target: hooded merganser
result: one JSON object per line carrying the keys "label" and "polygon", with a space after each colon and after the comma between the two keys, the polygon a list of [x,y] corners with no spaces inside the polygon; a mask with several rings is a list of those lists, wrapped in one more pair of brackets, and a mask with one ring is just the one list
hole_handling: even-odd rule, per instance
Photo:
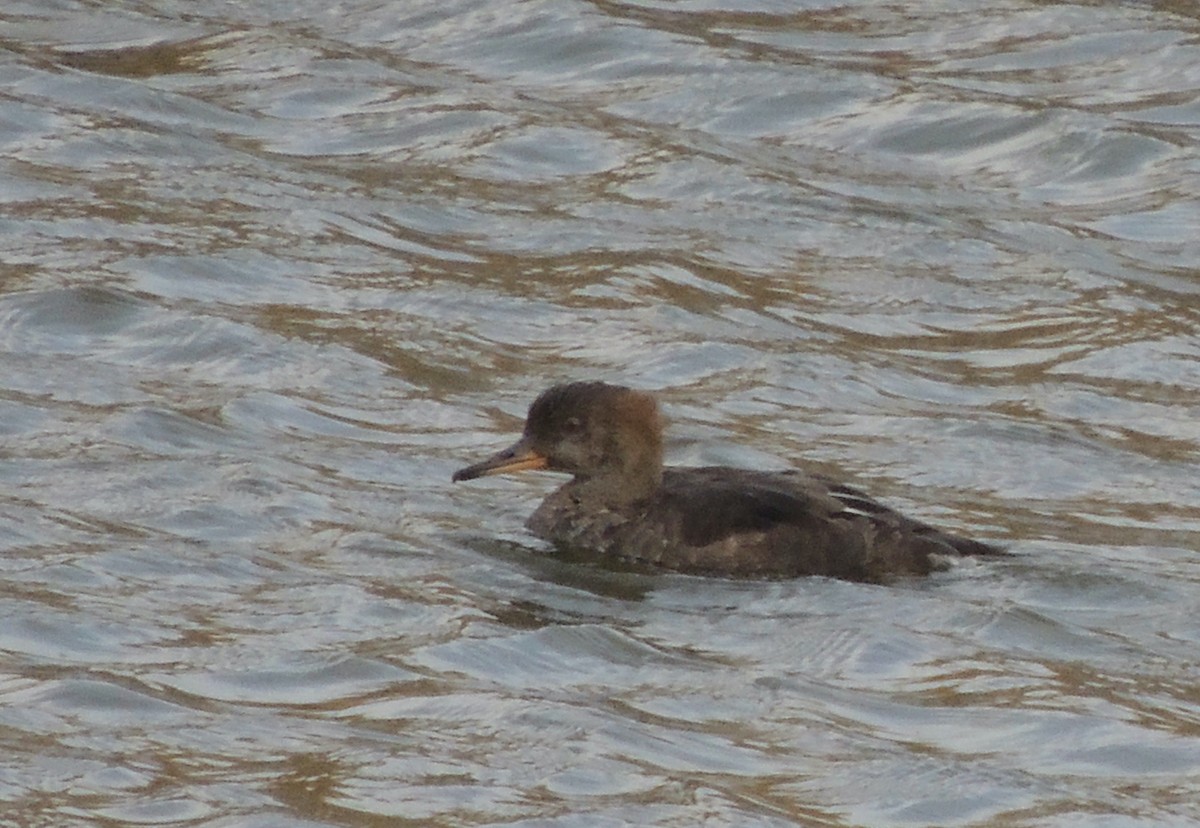
{"label": "hooded merganser", "polygon": [[895,575],[930,573],[944,556],[1004,554],[998,547],[951,534],[898,513],[857,490],[826,477],[794,470],[771,472],[722,467],[664,468],[662,462],[662,424],[655,399],[650,394],[600,382],[576,382],[552,387],[541,394],[530,406],[522,438],[511,447],[453,474],[454,482],[495,474],[540,469],[570,473],[573,478],[546,498],[526,524],[535,534],[563,548],[609,560],[643,564],[686,573],[752,577],[827,576],[857,581],[884,581]]}

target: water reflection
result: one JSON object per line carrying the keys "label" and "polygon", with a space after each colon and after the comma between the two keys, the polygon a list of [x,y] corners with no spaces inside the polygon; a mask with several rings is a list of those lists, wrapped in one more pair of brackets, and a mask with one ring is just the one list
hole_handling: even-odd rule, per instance
{"label": "water reflection", "polygon": [[[259,4],[205,8],[163,0],[137,6],[9,3],[3,12],[5,114],[0,120],[0,549],[0,795],[18,823],[372,824],[391,817],[426,823],[1014,824],[1182,824],[1196,820],[1198,520],[1197,227],[1198,20],[1190,4],[1013,3],[962,9],[870,2],[787,10],[616,3]],[[504,442],[542,386],[582,377],[661,389],[672,424],[671,462],[838,469],[914,515],[1009,542],[1017,555],[886,588],[820,581],[738,583],[610,571],[548,556],[521,523],[552,482],[535,478],[463,494],[444,482],[471,450]]]}

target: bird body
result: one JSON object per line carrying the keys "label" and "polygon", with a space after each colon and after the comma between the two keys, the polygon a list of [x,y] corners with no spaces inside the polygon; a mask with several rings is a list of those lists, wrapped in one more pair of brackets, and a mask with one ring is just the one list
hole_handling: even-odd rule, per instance
{"label": "bird body", "polygon": [[572,383],[548,388],[531,406],[522,438],[514,446],[454,474],[455,481],[526,469],[543,469],[571,473],[573,478],[547,497],[528,520],[529,530],[558,546],[584,556],[697,574],[748,577],[789,577],[819,575],[858,581],[885,581],[899,575],[924,575],[950,556],[1003,554],[996,547],[949,533],[903,515],[859,491],[826,477],[796,470],[762,471],[722,467],[662,467],[662,424],[654,398],[647,393],[602,383]]}

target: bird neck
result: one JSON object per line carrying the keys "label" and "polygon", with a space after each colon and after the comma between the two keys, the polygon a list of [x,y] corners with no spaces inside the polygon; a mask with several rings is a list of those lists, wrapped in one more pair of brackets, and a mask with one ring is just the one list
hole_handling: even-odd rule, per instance
{"label": "bird neck", "polygon": [[587,476],[577,475],[570,485],[574,492],[582,501],[613,507],[617,507],[648,498],[660,487],[662,476],[661,458],[656,455],[630,460],[619,467],[611,467]]}

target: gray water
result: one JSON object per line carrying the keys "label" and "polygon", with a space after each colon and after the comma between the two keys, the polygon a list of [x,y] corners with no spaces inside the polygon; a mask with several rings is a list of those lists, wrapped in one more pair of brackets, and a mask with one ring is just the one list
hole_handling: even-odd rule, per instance
{"label": "gray water", "polygon": [[[686,2],[56,2],[15,1],[0,10],[0,802],[13,826],[747,825],[1166,826],[1200,824],[1200,10],[1193,2],[765,2],[728,7]],[[556,559],[521,523],[557,479],[539,474],[450,486],[451,471],[510,442],[533,395],[552,382],[586,377],[658,390],[670,421],[670,461],[833,471],[914,515],[1008,547],[1015,555],[885,587],[812,579],[767,582],[624,573]]]}

